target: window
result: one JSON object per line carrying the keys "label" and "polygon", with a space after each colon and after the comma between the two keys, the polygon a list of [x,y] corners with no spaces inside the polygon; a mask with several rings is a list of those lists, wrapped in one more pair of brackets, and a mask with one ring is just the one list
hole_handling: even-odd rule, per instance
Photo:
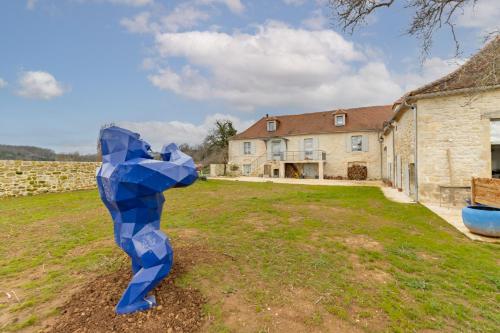
{"label": "window", "polygon": [[251,155],[251,142],[244,142],[244,155]]}
{"label": "window", "polygon": [[343,114],[341,115],[336,115],[335,118],[335,126],[344,126],[345,124],[345,115]]}
{"label": "window", "polygon": [[246,175],[250,175],[251,171],[251,164],[243,164],[243,174]]}
{"label": "window", "polygon": [[270,132],[276,131],[276,121],[268,121],[267,124],[267,131]]}
{"label": "window", "polygon": [[351,151],[355,152],[358,151],[362,151],[363,149],[362,142],[363,137],[360,135],[358,136],[352,136],[351,139]]}
{"label": "window", "polygon": [[282,160],[281,141],[282,140],[274,140],[271,143],[272,160]]}
{"label": "window", "polygon": [[313,159],[313,138],[308,138],[304,139],[304,151],[305,159]]}

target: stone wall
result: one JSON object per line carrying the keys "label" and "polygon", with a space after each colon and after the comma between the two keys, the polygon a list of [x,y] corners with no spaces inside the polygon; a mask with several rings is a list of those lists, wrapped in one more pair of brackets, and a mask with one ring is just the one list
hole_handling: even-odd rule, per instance
{"label": "stone wall", "polygon": [[382,177],[384,181],[388,182],[391,186],[394,184],[395,164],[395,159],[394,150],[395,150],[393,142],[394,142],[394,131],[390,130],[383,134],[383,138],[382,151],[383,151],[382,158]]}
{"label": "stone wall", "polygon": [[418,160],[419,200],[424,201],[439,201],[439,185],[464,186],[470,186],[472,177],[491,177],[491,142],[490,119],[500,117],[500,89],[482,93],[473,97],[460,95],[418,100],[417,104],[418,112]]}
{"label": "stone wall", "polygon": [[[224,164],[210,164],[210,176],[213,177],[224,176]],[[227,171],[227,167],[226,165],[226,169]]]}
{"label": "stone wall", "polygon": [[415,163],[415,131],[414,110],[408,109],[397,118],[393,128],[394,134],[394,144],[396,155],[395,153],[393,164],[395,168],[394,171],[394,183],[397,188],[401,189],[409,196],[414,197],[415,193],[415,175],[410,166],[410,165]]}
{"label": "stone wall", "polygon": [[33,195],[42,193],[53,192],[59,192],[92,188],[96,188],[96,171],[100,164],[99,162],[68,162],[46,161],[22,161],[0,160],[0,197]]}

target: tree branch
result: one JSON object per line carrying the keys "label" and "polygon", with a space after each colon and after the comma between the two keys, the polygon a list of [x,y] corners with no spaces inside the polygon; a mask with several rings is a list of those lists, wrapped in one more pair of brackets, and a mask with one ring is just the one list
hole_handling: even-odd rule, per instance
{"label": "tree branch", "polygon": [[[469,4],[475,5],[478,0],[406,0],[405,8],[410,8],[415,12],[405,33],[414,36],[421,41],[421,48],[422,60],[425,60],[429,54],[433,41],[434,33],[446,25],[450,30],[455,46],[455,56],[460,55],[460,44],[456,34],[454,19],[458,15],[458,10]],[[388,8],[394,5],[395,0],[329,0],[329,5],[338,21],[338,23],[342,30],[351,33],[360,25],[366,22],[367,18],[381,8]]]}

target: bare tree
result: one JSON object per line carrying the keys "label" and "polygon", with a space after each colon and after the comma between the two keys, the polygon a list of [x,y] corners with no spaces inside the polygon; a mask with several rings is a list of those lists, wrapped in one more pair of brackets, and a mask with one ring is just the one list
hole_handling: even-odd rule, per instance
{"label": "bare tree", "polygon": [[[413,10],[414,14],[406,31],[407,34],[414,36],[421,41],[422,49],[422,59],[425,59],[428,55],[432,46],[433,38],[435,32],[444,26],[448,27],[455,44],[455,53],[458,57],[460,53],[460,45],[455,32],[455,25],[454,20],[457,15],[463,14],[463,8],[470,4],[474,6],[481,0],[404,0],[404,6]],[[366,19],[380,9],[391,7],[395,5],[396,0],[329,0],[330,6],[342,29],[351,33],[360,25],[366,22]],[[498,34],[498,31],[492,31],[487,38],[492,39]]]}
{"label": "bare tree", "polygon": [[236,135],[237,131],[233,126],[232,121],[228,120],[216,120],[215,126],[209,133],[205,140],[209,147],[221,152],[224,165],[224,174],[226,174],[226,166],[228,162],[228,150],[229,138]]}

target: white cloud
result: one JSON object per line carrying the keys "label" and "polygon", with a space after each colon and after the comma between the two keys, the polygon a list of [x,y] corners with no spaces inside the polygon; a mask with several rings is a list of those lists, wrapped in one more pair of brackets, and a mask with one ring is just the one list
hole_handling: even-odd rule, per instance
{"label": "white cloud", "polygon": [[192,5],[188,3],[178,5],[174,10],[160,20],[162,26],[165,30],[163,31],[177,31],[181,29],[190,28],[197,26],[200,22],[205,21],[209,19],[209,15],[203,11]]}
{"label": "white cloud", "polygon": [[303,5],[306,1],[307,0],[283,0],[284,3],[288,5],[299,6]]}
{"label": "white cloud", "polygon": [[30,10],[34,10],[38,1],[39,0],[28,0],[26,6],[27,9]]}
{"label": "white cloud", "polygon": [[[131,18],[122,18],[120,24],[126,28],[129,32],[136,33],[150,33],[173,32],[183,31],[188,29],[192,29],[198,26],[203,22],[210,20],[213,13],[207,7],[219,4],[226,5],[233,13],[242,13],[245,8],[240,0],[191,0],[180,3],[171,10],[167,12],[166,8],[160,4],[155,7],[155,11],[148,11],[142,12]],[[213,25],[210,28],[211,31],[219,30],[219,26]],[[123,2],[123,0],[106,0],[116,2],[118,1]]]}
{"label": "white cloud", "polygon": [[434,56],[433,58],[427,59],[421,67],[415,66],[410,66],[409,71],[402,74],[396,75],[396,80],[398,81],[405,91],[410,91],[440,78],[450,73],[464,63],[466,59],[442,59]]}
{"label": "white cloud", "polygon": [[457,24],[460,26],[470,28],[477,28],[485,31],[500,30],[500,2],[497,0],[482,0],[475,3],[471,1],[464,7],[463,15],[457,17]]}
{"label": "white cloud", "polygon": [[254,34],[235,32],[231,34],[213,31],[191,31],[179,33],[156,33],[157,58],[167,61],[172,58],[185,60],[186,64],[179,68],[171,66],[155,66],[148,78],[154,87],[196,100],[220,100],[239,110],[251,110],[261,107],[285,107],[309,111],[327,109],[334,107],[347,107],[391,103],[406,92],[444,76],[462,64],[464,60],[447,60],[435,57],[427,60],[422,66],[408,64],[405,72],[390,72],[382,60],[384,56],[373,51],[368,45],[357,45],[344,39],[341,35],[329,29],[311,30],[292,28],[280,22],[270,22],[257,27]]}
{"label": "white cloud", "polygon": [[48,100],[63,95],[66,90],[61,83],[56,80],[54,76],[47,72],[41,71],[26,71],[21,74],[18,82],[19,86],[18,95],[28,98],[37,99],[43,99]]}
{"label": "white cloud", "polygon": [[342,107],[391,102],[402,94],[403,90],[382,62],[375,59],[369,60],[361,49],[332,30],[320,30],[314,31],[291,28],[281,23],[271,22],[257,28],[254,34],[236,32],[232,34],[207,31],[193,31],[181,33],[164,33],[156,35],[156,46],[159,56],[167,60],[172,57],[185,59],[188,64],[179,69],[165,67],[150,74],[149,79],[157,87],[189,98],[201,100],[216,99],[224,101],[240,109],[250,109],[258,107],[292,107],[310,110],[328,109],[335,106]]}
{"label": "white cloud", "polygon": [[5,87],[6,85],[7,87],[7,81],[3,80],[5,79],[0,78],[0,89]]}
{"label": "white cloud", "polygon": [[208,20],[210,16],[191,3],[187,2],[177,6],[166,15],[155,15],[150,12],[142,12],[131,18],[123,18],[120,22],[129,32],[136,33],[148,33],[171,32],[176,32],[178,31],[196,27],[202,22]]}
{"label": "white cloud", "polygon": [[125,5],[137,7],[148,5],[153,3],[153,0],[105,0],[107,1],[114,4]]}
{"label": "white cloud", "polygon": [[245,10],[245,7],[241,1],[242,0],[197,0],[196,2],[200,4],[223,4],[227,6],[232,12],[240,14],[241,13]]}
{"label": "white cloud", "polygon": [[132,18],[123,18],[119,23],[126,28],[129,32],[136,33],[147,33],[152,32],[152,29],[150,21],[150,16],[151,16],[149,12],[143,12],[138,14]]}
{"label": "white cloud", "polygon": [[198,144],[202,142],[217,119],[226,119],[231,120],[238,131],[242,131],[249,127],[255,120],[244,121],[237,117],[230,115],[217,113],[206,117],[203,123],[198,125],[186,122],[174,121],[164,122],[166,121],[158,121],[136,122],[126,121],[118,122],[117,125],[141,134],[141,137],[151,144],[154,151],[159,151],[163,145],[173,142],[178,144],[187,143],[193,145]]}
{"label": "white cloud", "polygon": [[304,20],[302,21],[302,25],[312,30],[320,30],[326,28],[328,24],[328,18],[324,15],[322,10],[321,9],[317,9],[312,11],[310,16]]}

